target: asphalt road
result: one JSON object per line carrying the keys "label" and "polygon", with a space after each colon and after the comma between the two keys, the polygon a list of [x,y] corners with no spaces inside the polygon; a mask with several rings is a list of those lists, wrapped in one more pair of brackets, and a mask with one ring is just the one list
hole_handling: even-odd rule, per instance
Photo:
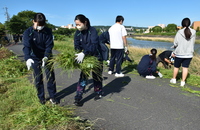
{"label": "asphalt road", "polygon": [[[104,93],[103,98],[97,101],[92,100],[94,97],[92,83],[92,79],[89,79],[85,94],[83,95],[83,99],[84,103],[82,107],[76,107],[76,115],[89,120],[93,122],[95,126],[95,130],[200,130],[200,98],[191,94],[182,91],[180,87],[172,87],[169,83],[169,79],[162,78],[164,79],[157,78],[153,80],[149,80],[141,77],[135,74],[125,74],[125,77],[119,78],[115,78],[114,75],[107,75],[107,68],[105,68],[103,73],[104,81],[103,80],[104,88],[103,87]],[[56,76],[56,80],[58,93],[57,94],[60,101],[60,106],[67,107],[73,105],[77,82],[79,77],[79,71],[74,71],[70,76],[64,72],[60,69],[56,68],[55,70]],[[18,44],[13,46],[7,47],[11,50],[16,53],[19,57],[23,59],[22,45]],[[179,86],[179,83],[176,85]]]}

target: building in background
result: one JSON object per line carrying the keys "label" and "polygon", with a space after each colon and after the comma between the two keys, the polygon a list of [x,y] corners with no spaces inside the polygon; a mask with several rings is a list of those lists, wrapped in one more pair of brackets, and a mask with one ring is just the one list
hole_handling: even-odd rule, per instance
{"label": "building in background", "polygon": [[72,25],[74,24],[69,24],[66,26],[64,25],[60,27],[63,28],[74,29],[76,28]]}
{"label": "building in background", "polygon": [[199,29],[200,29],[200,21],[194,21],[192,24],[192,28],[196,30]]}

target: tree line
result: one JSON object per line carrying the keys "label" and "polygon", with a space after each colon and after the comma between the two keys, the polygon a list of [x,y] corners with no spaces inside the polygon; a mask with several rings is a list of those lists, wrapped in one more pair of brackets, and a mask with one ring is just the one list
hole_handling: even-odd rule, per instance
{"label": "tree line", "polygon": [[[6,21],[4,24],[0,23],[0,38],[6,34],[6,33],[13,34],[23,34],[24,31],[33,24],[32,21],[34,16],[36,12],[27,10],[26,11],[22,11],[20,12],[16,15],[12,16],[13,17],[9,20],[11,21]],[[52,29],[55,41],[56,40],[64,40],[66,36],[71,37],[75,33],[75,29],[71,29],[58,27],[48,22],[48,19],[46,22],[46,26],[51,29]],[[174,34],[176,33],[178,29],[176,24],[168,24],[165,28],[159,27],[161,26],[156,26],[152,28],[149,30],[150,34],[155,33],[170,33]],[[110,26],[94,26],[97,30],[100,35],[103,32],[101,31],[106,31],[108,30]],[[148,28],[142,27],[132,27],[133,28],[131,31],[137,33],[142,33]],[[200,33],[199,28],[199,26],[196,31]],[[132,26],[124,26],[130,28]],[[129,31],[131,30],[127,30]]]}

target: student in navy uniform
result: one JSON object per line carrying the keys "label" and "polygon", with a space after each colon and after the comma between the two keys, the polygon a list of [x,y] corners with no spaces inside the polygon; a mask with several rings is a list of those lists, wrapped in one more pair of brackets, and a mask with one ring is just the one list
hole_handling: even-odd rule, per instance
{"label": "student in navy uniform", "polygon": [[173,59],[175,55],[174,56],[173,51],[167,50],[165,51],[164,51],[158,55],[157,59],[156,60],[156,65],[159,66],[157,65],[161,62],[164,66],[167,70],[169,67],[169,66],[173,65],[173,64],[172,60],[173,62],[172,58]]}
{"label": "student in navy uniform", "polygon": [[157,50],[153,48],[150,52],[152,53],[148,55],[144,55],[140,61],[137,67],[138,72],[140,75],[141,76],[142,76],[148,79],[155,79],[155,76],[153,76],[156,72],[161,78],[162,76],[162,74],[155,69],[157,69],[156,66],[156,58]]}
{"label": "student in navy uniform", "polygon": [[[95,28],[90,26],[90,23],[88,18],[81,14],[80,14],[76,16],[74,22],[75,20],[76,28],[78,29],[75,34],[74,39],[74,44],[75,50],[79,51],[81,53],[76,54],[77,57],[74,59],[78,62],[76,63],[82,63],[86,55],[90,55],[93,56],[98,57],[99,60],[102,61],[102,58],[99,52],[97,51],[99,47],[99,37],[97,32]],[[102,95],[102,76],[103,66],[101,61],[100,64],[101,68],[95,73],[92,73],[93,80],[94,92],[96,93],[95,100],[100,99]],[[82,105],[81,101],[83,93],[87,84],[87,80],[88,78],[85,74],[81,72],[78,84],[77,85],[77,89],[76,93],[75,100],[74,104],[78,106]]]}
{"label": "student in navy uniform", "polygon": [[35,84],[37,91],[37,95],[39,99],[41,104],[45,104],[46,101],[45,97],[45,93],[43,81],[42,68],[46,69],[45,70],[46,75],[47,79],[47,89],[50,97],[50,101],[53,105],[58,103],[56,99],[56,87],[55,76],[54,72],[51,68],[51,66],[46,66],[48,60],[52,58],[52,49],[54,45],[52,34],[51,30],[48,28],[44,26],[46,21],[44,14],[40,13],[36,13],[33,20],[33,26],[30,27],[26,30],[25,31],[23,35],[23,46],[24,44],[23,50],[25,58],[26,64],[29,71],[30,67],[34,68],[33,69]]}
{"label": "student in navy uniform", "polygon": [[109,60],[109,49],[106,45],[106,44],[110,44],[110,40],[108,31],[106,31],[102,33],[99,37],[100,45],[101,47],[103,60],[107,62],[109,66],[110,61]]}

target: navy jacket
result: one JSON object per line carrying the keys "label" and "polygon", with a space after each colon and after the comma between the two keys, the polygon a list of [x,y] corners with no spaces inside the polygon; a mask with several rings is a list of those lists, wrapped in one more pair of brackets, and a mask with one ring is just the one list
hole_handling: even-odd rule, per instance
{"label": "navy jacket", "polygon": [[106,31],[102,33],[99,37],[99,39],[100,43],[106,44],[104,43],[110,44],[110,40],[109,33],[110,32]]}
{"label": "navy jacket", "polygon": [[82,50],[85,55],[98,56],[99,54],[98,47],[99,49],[99,39],[98,34],[95,28],[90,26],[87,30],[85,30],[81,31],[77,30],[74,36],[74,44],[75,50],[79,51],[81,52]]}
{"label": "navy jacket", "polygon": [[23,46],[24,44],[23,51],[25,56],[25,60],[28,60],[29,58],[34,59],[40,60],[44,57],[46,57],[50,58],[52,55],[52,49],[54,45],[53,39],[52,32],[50,29],[45,27],[40,31],[39,32],[32,27],[29,27],[23,34]]}
{"label": "navy jacket", "polygon": [[152,60],[149,55],[144,55],[139,63],[137,67],[138,72],[140,75],[144,75],[145,76],[150,74],[156,72],[156,60]]}
{"label": "navy jacket", "polygon": [[168,50],[167,51],[163,51],[162,53],[157,56],[161,57],[159,58],[164,61],[165,57],[166,59],[170,59],[172,52],[173,51]]}

